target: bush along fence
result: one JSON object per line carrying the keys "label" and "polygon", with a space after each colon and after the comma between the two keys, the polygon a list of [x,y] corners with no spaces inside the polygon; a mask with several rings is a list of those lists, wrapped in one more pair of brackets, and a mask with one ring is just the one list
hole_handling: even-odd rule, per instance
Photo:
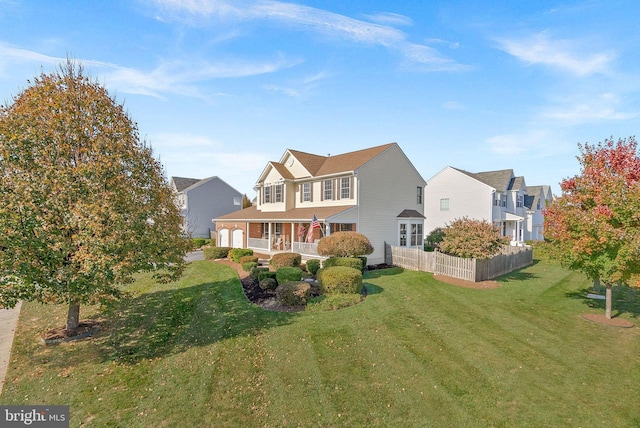
{"label": "bush along fence", "polygon": [[387,264],[398,266],[406,269],[430,272],[437,275],[442,275],[475,282],[489,280],[529,265],[533,264],[533,249],[529,247],[522,247],[504,246],[502,253],[488,259],[461,258],[447,255],[436,251],[432,252],[426,252],[418,248],[410,248],[398,247],[385,243],[385,260]]}

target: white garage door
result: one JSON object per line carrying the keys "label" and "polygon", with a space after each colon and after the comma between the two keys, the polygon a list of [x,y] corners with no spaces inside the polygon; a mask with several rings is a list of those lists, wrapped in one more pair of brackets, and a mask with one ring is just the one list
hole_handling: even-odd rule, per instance
{"label": "white garage door", "polygon": [[244,247],[243,242],[244,244],[243,234],[243,230],[241,229],[236,229],[232,231],[232,247],[235,248],[242,248]]}
{"label": "white garage door", "polygon": [[228,247],[229,245],[229,230],[227,229],[222,229],[219,231],[218,242],[217,246],[220,247]]}

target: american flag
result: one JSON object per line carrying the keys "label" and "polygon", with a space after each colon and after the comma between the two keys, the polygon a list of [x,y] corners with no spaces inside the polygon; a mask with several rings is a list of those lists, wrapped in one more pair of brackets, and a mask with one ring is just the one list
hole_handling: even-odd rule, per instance
{"label": "american flag", "polygon": [[306,239],[306,242],[309,243],[313,242],[313,232],[315,228],[320,228],[320,224],[315,214],[314,213],[313,219],[309,228]]}

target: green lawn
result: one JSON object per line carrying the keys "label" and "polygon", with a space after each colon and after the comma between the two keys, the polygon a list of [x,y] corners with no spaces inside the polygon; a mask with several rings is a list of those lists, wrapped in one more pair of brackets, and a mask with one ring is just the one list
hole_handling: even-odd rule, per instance
{"label": "green lawn", "polygon": [[[623,329],[586,322],[580,314],[603,311],[603,302],[585,299],[590,283],[581,275],[544,261],[501,279],[500,289],[472,290],[436,282],[430,274],[392,269],[367,273],[365,281],[370,295],[359,305],[332,312],[275,313],[262,310],[246,301],[234,270],[208,262],[193,262],[181,282],[160,286],[144,276],[130,288],[134,297],[99,314],[96,308],[84,308],[83,316],[103,319],[103,330],[92,339],[55,346],[42,346],[36,338],[47,327],[63,323],[65,308],[24,304],[1,404],[70,404],[72,426],[172,427],[179,426],[360,426],[595,427],[640,427],[640,328]],[[619,287],[613,312],[640,325],[640,292]]]}

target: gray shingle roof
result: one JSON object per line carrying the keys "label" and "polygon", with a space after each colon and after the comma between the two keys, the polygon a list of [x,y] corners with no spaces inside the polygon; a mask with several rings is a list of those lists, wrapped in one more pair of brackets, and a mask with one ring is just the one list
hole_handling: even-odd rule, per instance
{"label": "gray shingle roof", "polygon": [[178,192],[180,192],[202,180],[198,179],[181,177],[172,177],[173,182]]}

